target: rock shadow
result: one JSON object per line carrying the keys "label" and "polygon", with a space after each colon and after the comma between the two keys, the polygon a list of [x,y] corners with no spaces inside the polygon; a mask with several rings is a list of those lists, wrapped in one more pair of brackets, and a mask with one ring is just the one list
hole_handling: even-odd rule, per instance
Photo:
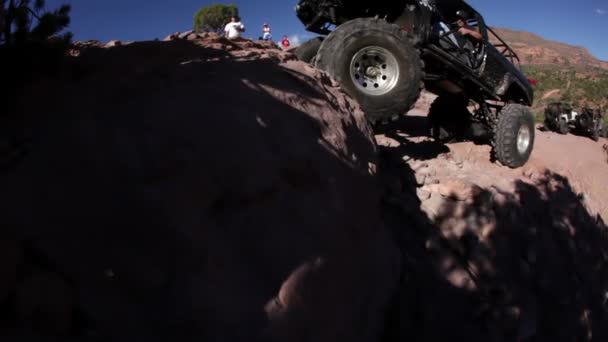
{"label": "rock shadow", "polygon": [[[396,239],[401,242],[404,265],[402,276],[402,290],[395,300],[398,304],[389,319],[385,342],[407,339],[422,341],[468,340],[501,341],[602,341],[608,339],[608,230],[601,217],[590,214],[584,203],[584,196],[574,191],[567,178],[553,173],[546,173],[533,184],[517,182],[513,193],[503,193],[496,189],[476,189],[467,201],[447,200],[434,222],[420,216],[419,211],[400,208],[388,212],[389,225],[395,228]],[[417,229],[398,228],[405,220],[416,223]],[[409,207],[415,207],[418,203],[410,196]]]}
{"label": "rock shadow", "polygon": [[[27,85],[41,97],[19,104],[33,141],[27,154],[3,173],[0,179],[1,235],[16,252],[0,261],[0,276],[13,280],[6,289],[0,286],[0,319],[7,318],[11,324],[0,324],[2,337],[53,338],[57,340],[130,341],[135,337],[147,341],[184,341],[353,340],[370,341],[376,333],[398,273],[399,255],[379,221],[379,194],[375,176],[376,153],[369,127],[349,114],[350,106],[324,78],[319,81],[244,50],[232,56],[221,49],[239,50],[227,40],[219,40],[222,49],[202,47],[192,42],[144,42],[114,48],[84,50],[63,78]],[[46,288],[45,283],[23,290],[42,274],[51,274],[58,287]],[[62,321],[62,329],[55,329],[53,315]],[[24,312],[21,299],[32,297]],[[76,309],[84,320],[72,319]],[[68,292],[70,300],[57,295]],[[24,254],[38,257],[19,258]]]}

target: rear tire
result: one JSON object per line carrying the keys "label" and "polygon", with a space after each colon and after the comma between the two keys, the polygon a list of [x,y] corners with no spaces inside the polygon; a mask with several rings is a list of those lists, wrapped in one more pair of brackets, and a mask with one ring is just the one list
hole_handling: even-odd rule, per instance
{"label": "rear tire", "polygon": [[428,119],[432,138],[443,143],[455,140],[461,140],[465,138],[467,131],[471,125],[471,115],[467,108],[468,99],[462,96],[456,95],[441,95],[434,100],[429,109]]}
{"label": "rear tire", "polygon": [[594,141],[598,141],[602,134],[602,128],[600,124],[596,123],[593,128],[591,136],[591,139]]}
{"label": "rear tire", "polygon": [[389,120],[394,116],[404,114],[411,108],[420,94],[422,75],[422,63],[418,52],[410,41],[408,34],[398,26],[385,21],[368,18],[361,18],[352,20],[341,25],[324,40],[317,54],[315,63],[318,68],[327,72],[339,82],[347,93],[356,99],[364,110],[368,119],[373,122]]}
{"label": "rear tire", "polygon": [[528,161],[534,145],[535,135],[534,117],[526,106],[515,104],[508,104],[500,111],[494,138],[494,150],[496,158],[501,164],[513,168],[521,167]]}
{"label": "rear tire", "polygon": [[558,124],[558,133],[562,134],[564,135],[569,133],[569,127],[568,123],[564,120],[563,119],[559,119]]}
{"label": "rear tire", "polygon": [[313,38],[305,42],[301,46],[297,47],[294,53],[299,60],[307,63],[311,63],[316,55],[324,39],[318,36],[317,38]]}
{"label": "rear tire", "polygon": [[544,121],[544,128],[547,130],[555,132],[558,130],[558,125],[556,120],[552,119],[550,119],[546,117]]}

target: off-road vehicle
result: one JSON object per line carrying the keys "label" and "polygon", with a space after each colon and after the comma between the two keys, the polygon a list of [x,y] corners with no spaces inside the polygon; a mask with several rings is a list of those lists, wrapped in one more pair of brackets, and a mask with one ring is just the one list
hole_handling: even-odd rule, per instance
{"label": "off-road vehicle", "polygon": [[[534,119],[528,108],[533,102],[533,91],[530,81],[519,71],[519,59],[513,50],[486,24],[480,14],[462,0],[301,0],[296,7],[296,14],[308,30],[320,35],[299,47],[295,52],[299,58],[327,72],[340,82],[345,91],[358,100],[371,123],[385,122],[404,114],[413,106],[423,87],[439,96],[432,106],[429,115],[432,135],[439,140],[464,137],[472,131],[491,139],[495,156],[502,164],[512,167],[522,166],[529,158],[535,139]],[[465,18],[467,27],[478,30],[482,38],[474,41],[460,34],[457,18]],[[466,108],[474,104],[473,114]]]}
{"label": "off-road vehicle", "polygon": [[602,112],[599,108],[593,109],[589,107],[584,107],[580,113],[573,110],[572,106],[566,103],[560,102],[554,102],[547,105],[545,109],[544,127],[548,129],[562,134],[566,134],[573,131],[581,135],[589,136],[593,141],[598,141],[600,136],[605,135],[606,129],[603,127]]}

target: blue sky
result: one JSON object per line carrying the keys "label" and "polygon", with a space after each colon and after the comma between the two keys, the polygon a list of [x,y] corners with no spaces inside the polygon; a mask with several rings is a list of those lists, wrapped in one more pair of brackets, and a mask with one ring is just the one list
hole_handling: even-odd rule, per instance
{"label": "blue sky", "polygon": [[[231,1],[189,0],[47,0],[47,8],[51,9],[63,3],[72,4],[72,23],[69,30],[73,32],[76,40],[95,39],[105,41],[116,39],[125,41],[161,38],[173,32],[191,29],[193,14],[201,7],[215,2],[236,4],[239,8],[241,16],[247,28],[246,36],[257,37],[261,34],[261,25],[265,22],[270,23],[275,39],[285,34],[296,40],[301,40],[311,36],[305,30],[294,14],[294,7],[298,0],[235,0]],[[469,0],[468,2],[482,14],[489,25],[533,32],[546,38],[588,48],[592,54],[601,59],[608,60],[608,0]]]}

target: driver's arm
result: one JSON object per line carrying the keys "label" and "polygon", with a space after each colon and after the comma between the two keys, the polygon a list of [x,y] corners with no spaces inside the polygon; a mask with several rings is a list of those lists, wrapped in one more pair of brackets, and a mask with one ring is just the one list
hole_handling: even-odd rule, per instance
{"label": "driver's arm", "polygon": [[459,29],[459,33],[463,35],[468,35],[480,41],[484,38],[483,37],[479,31],[475,28],[469,28],[463,27]]}

